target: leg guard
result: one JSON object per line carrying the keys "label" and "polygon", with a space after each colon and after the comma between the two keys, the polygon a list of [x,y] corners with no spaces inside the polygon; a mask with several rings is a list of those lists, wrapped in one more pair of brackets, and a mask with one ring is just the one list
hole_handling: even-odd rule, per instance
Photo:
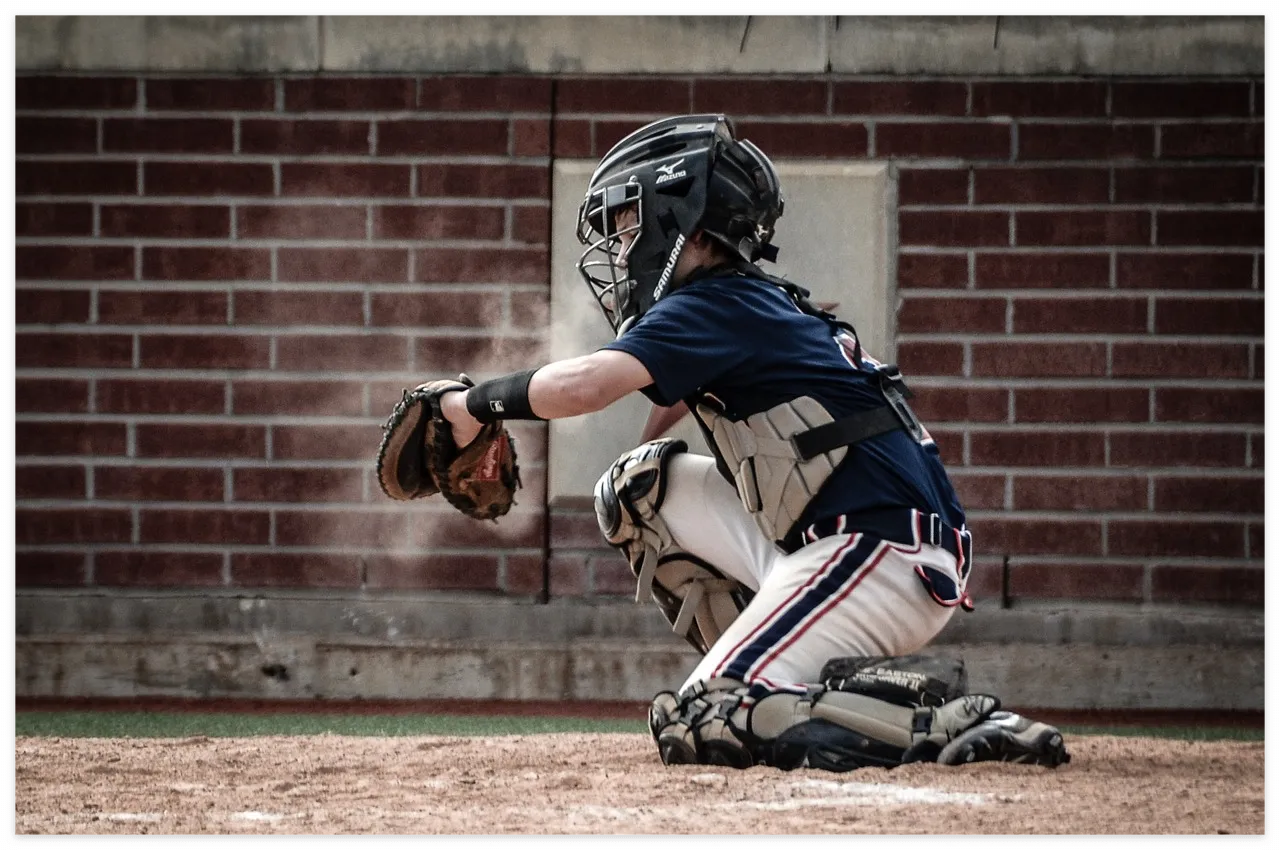
{"label": "leg guard", "polygon": [[667,486],[667,466],[671,457],[688,449],[682,440],[663,439],[646,443],[622,455],[598,480],[595,490],[595,507],[598,523],[606,540],[624,554],[637,578],[636,602],[652,597],[674,630],[704,655],[752,598],[751,591],[704,561],[678,547],[660,514]]}
{"label": "leg guard", "polygon": [[868,766],[892,767],[909,761],[934,759],[949,742],[986,720],[999,706],[998,698],[984,695],[964,696],[938,707],[910,707],[895,705],[865,695],[813,687],[804,696],[718,678],[690,689],[683,694],[659,693],[650,709],[650,728],[665,764],[701,763],[746,768],[758,763],[786,770],[805,767],[841,772]]}
{"label": "leg guard", "polygon": [[939,706],[968,693],[968,676],[963,660],[914,654],[894,657],[843,657],[829,660],[820,672],[819,681],[830,689],[863,694],[903,706]]}

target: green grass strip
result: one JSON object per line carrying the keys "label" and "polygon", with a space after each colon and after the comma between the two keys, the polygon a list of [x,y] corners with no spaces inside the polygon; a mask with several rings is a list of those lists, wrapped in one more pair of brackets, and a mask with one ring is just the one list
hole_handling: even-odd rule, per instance
{"label": "green grass strip", "polygon": [[[348,736],[484,736],[559,733],[647,733],[644,720],[598,720],[563,717],[428,715],[258,714],[176,712],[172,713],[90,711],[24,711],[15,713],[16,736],[141,738],[282,736],[330,734]],[[1222,740],[1263,741],[1264,729],[1220,727],[1132,727],[1062,726],[1065,735],[1109,735],[1154,737],[1196,741]]]}

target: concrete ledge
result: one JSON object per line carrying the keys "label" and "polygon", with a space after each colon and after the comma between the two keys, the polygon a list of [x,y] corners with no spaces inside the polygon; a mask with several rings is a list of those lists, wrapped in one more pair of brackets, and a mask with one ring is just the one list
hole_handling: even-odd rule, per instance
{"label": "concrete ledge", "polygon": [[1264,75],[1263,17],[1030,17],[700,16],[696,17],[486,16],[433,17],[21,16],[16,18],[16,70],[223,73],[318,72],[355,73],[719,74],[1050,75]]}

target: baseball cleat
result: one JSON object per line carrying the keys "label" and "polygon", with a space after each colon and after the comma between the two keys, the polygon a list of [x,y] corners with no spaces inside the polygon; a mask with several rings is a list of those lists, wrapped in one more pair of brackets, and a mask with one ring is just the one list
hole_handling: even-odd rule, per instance
{"label": "baseball cleat", "polygon": [[942,748],[936,761],[941,764],[956,765],[984,761],[1002,761],[1026,764],[1037,764],[1053,768],[1070,761],[1061,732],[1055,727],[1006,711],[996,711],[986,720],[960,735]]}

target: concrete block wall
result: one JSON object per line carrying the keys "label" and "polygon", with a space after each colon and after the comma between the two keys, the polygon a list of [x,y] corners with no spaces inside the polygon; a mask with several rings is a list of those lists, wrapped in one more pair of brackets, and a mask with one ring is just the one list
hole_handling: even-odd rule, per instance
{"label": "concrete block wall", "polygon": [[545,427],[517,427],[526,485],[516,512],[493,526],[467,523],[437,504],[400,506],[382,497],[370,473],[379,425],[404,386],[463,369],[482,376],[539,362],[547,348],[549,170],[553,157],[597,157],[625,132],[663,113],[724,109],[761,148],[778,157],[888,160],[897,182],[898,357],[961,491],[981,553],[974,579],[979,600],[1000,594],[1005,554],[1015,598],[1263,606],[1263,78],[1249,75],[1180,78],[800,75],[701,76],[207,74],[20,72],[16,81],[16,383],[17,587],[478,592],[524,598],[615,598],[633,592],[629,571],[599,540],[589,511],[544,505]]}

